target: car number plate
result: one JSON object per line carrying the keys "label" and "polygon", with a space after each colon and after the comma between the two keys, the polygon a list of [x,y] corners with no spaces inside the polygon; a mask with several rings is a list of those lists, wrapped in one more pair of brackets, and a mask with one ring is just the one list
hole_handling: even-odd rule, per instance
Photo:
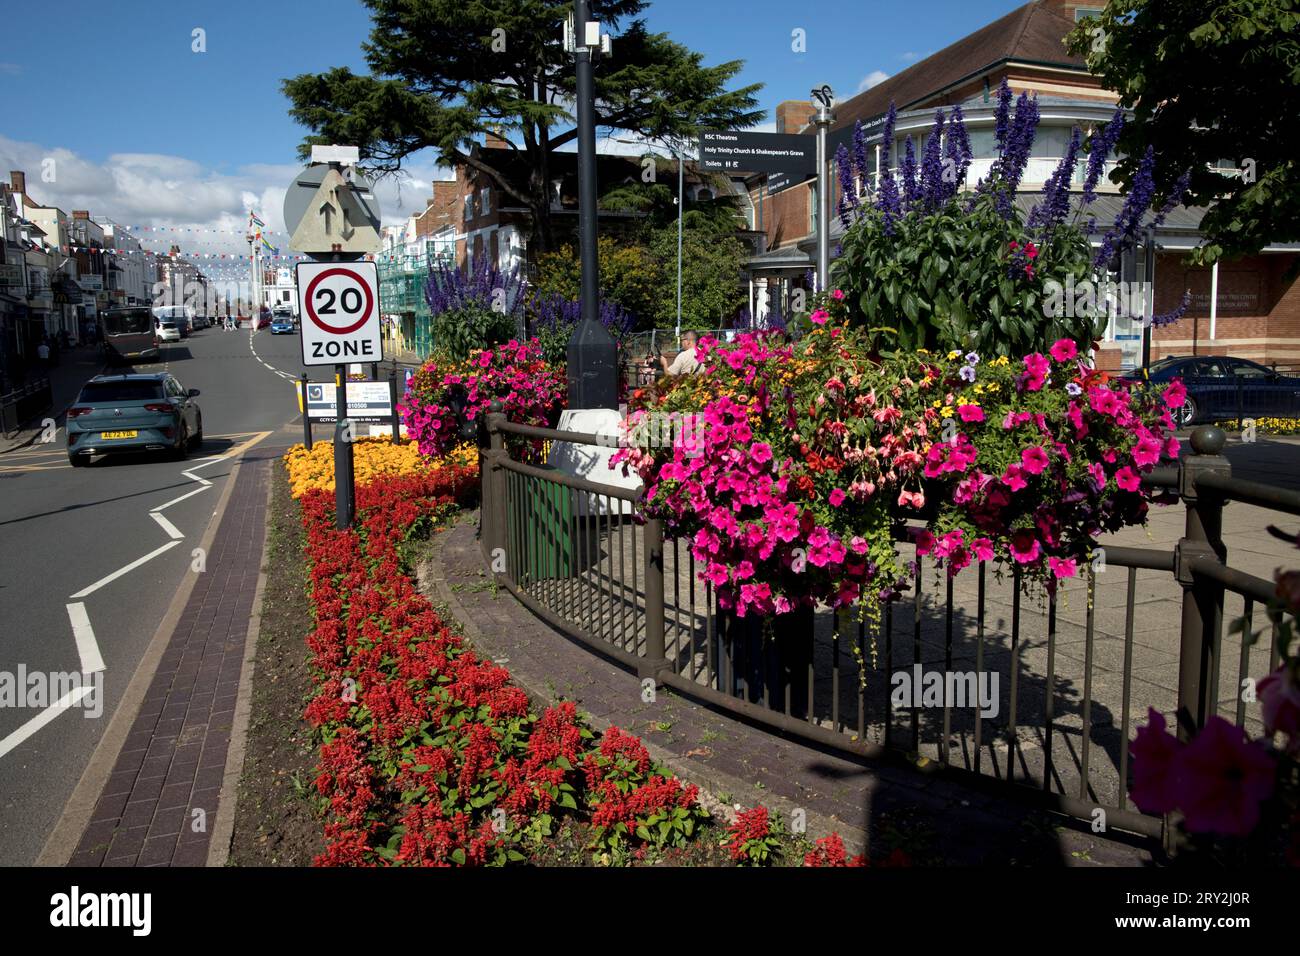
{"label": "car number plate", "polygon": [[138,433],[136,430],[123,430],[121,431],[109,431],[101,432],[101,439],[106,440],[136,438]]}

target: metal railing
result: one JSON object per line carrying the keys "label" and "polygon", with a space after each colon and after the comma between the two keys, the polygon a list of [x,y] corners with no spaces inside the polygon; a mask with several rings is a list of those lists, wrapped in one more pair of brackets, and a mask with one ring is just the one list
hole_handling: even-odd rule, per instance
{"label": "metal railing", "polygon": [[51,409],[53,402],[51,384],[48,378],[43,378],[13,390],[0,396],[0,433],[7,439],[15,436],[22,426],[42,412]]}
{"label": "metal railing", "polygon": [[[687,540],[665,540],[663,522],[639,513],[640,492],[571,476],[549,467],[516,460],[507,447],[525,439],[607,447],[609,437],[514,425],[496,413],[487,416],[482,457],[481,543],[497,580],[535,613],[580,643],[653,681],[744,719],[845,753],[942,767],[977,785],[1017,784],[1016,791],[1062,813],[1090,821],[1101,807],[1109,825],[1152,837],[1169,836],[1161,819],[1136,812],[1128,803],[1129,745],[1142,705],[1183,710],[1197,728],[1222,709],[1239,725],[1260,728],[1259,707],[1237,692],[1243,679],[1277,667],[1277,644],[1224,637],[1224,620],[1244,617],[1249,627],[1275,590],[1273,582],[1227,566],[1221,514],[1230,500],[1300,516],[1300,494],[1231,477],[1220,430],[1204,427],[1192,434],[1192,455],[1148,475],[1145,483],[1179,498],[1187,511],[1184,534],[1172,550],[1108,546],[1079,583],[1050,594],[1031,594],[1017,575],[991,574],[985,563],[952,579],[938,577],[931,561],[920,556],[911,594],[877,608],[805,611],[759,622],[720,611],[711,588],[699,580]],[[995,713],[895,699],[894,674],[925,668],[998,675]],[[894,535],[903,558],[915,557],[905,526]]]}

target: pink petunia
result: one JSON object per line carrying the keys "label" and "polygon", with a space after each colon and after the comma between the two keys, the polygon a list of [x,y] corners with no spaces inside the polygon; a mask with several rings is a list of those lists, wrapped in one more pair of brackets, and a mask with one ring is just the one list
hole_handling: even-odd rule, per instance
{"label": "pink petunia", "polygon": [[1276,778],[1276,764],[1261,742],[1251,742],[1243,729],[1216,715],[1211,717],[1178,757],[1176,763],[1177,806],[1184,813],[1184,824],[1189,831],[1236,836],[1247,836],[1259,822],[1262,803],[1272,795]]}
{"label": "pink petunia", "polygon": [[976,558],[981,561],[993,560],[994,552],[992,541],[984,536],[974,539],[971,545],[972,552]]}
{"label": "pink petunia", "polygon": [[1039,542],[1032,531],[1028,529],[1021,529],[1013,533],[1010,538],[1009,547],[1013,560],[1021,564],[1031,563],[1037,560],[1041,553],[1041,547]]}
{"label": "pink petunia", "polygon": [[1175,379],[1163,391],[1162,397],[1167,407],[1171,409],[1177,409],[1182,407],[1186,400],[1186,389],[1181,379]]}
{"label": "pink petunia", "polygon": [[1178,805],[1175,765],[1181,746],[1178,740],[1168,732],[1166,718],[1153,708],[1149,708],[1147,726],[1139,727],[1130,748],[1133,760],[1130,796],[1140,811],[1151,814],[1162,814],[1173,811]]}
{"label": "pink petunia", "polygon": [[982,408],[976,404],[967,404],[959,406],[957,410],[959,419],[965,423],[978,423],[985,420],[985,414]]}
{"label": "pink petunia", "polygon": [[824,325],[830,317],[828,312],[823,309],[814,310],[809,317],[811,322],[818,325]]}
{"label": "pink petunia", "polygon": [[1287,666],[1283,665],[1259,681],[1257,686],[1265,732],[1270,735],[1281,732],[1289,736],[1289,751],[1300,752],[1300,688]]}
{"label": "pink petunia", "polygon": [[1071,559],[1063,559],[1052,556],[1048,558],[1048,563],[1053,575],[1057,578],[1072,578],[1076,576],[1077,572],[1077,568],[1075,560]]}
{"label": "pink petunia", "polygon": [[839,289],[834,289],[830,294],[832,299],[839,301],[843,300],[845,296],[844,292]]}
{"label": "pink petunia", "polygon": [[1050,460],[1046,452],[1042,447],[1034,446],[1023,450],[1021,454],[1021,465],[1024,471],[1030,474],[1037,475],[1042,473],[1048,465]]}
{"label": "pink petunia", "polygon": [[1066,362],[1076,357],[1078,353],[1078,350],[1075,342],[1069,339],[1062,338],[1053,343],[1049,350],[1053,359],[1058,362]]}
{"label": "pink petunia", "polygon": [[1140,479],[1137,473],[1133,471],[1130,467],[1124,466],[1115,473],[1115,479],[1118,486],[1123,490],[1131,492],[1136,492],[1140,484]]}
{"label": "pink petunia", "polygon": [[829,502],[834,507],[839,507],[847,497],[844,491],[837,487],[832,490],[829,495]]}

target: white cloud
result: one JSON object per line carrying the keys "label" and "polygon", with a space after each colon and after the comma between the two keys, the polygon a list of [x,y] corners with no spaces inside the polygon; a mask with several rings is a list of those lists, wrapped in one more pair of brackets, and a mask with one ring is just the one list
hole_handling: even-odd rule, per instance
{"label": "white cloud", "polygon": [[[0,134],[0,173],[18,169],[26,172],[28,194],[37,202],[58,207],[70,214],[73,209],[88,209],[93,217],[108,217],[125,226],[168,227],[166,232],[139,231],[146,249],[163,252],[174,242],[184,253],[246,255],[248,247],[243,237],[249,210],[256,210],[270,231],[284,232],[283,203],[289,182],[302,167],[299,163],[245,165],[223,172],[181,155],[124,153],[110,155],[104,162],[94,162],[70,150],[11,139]],[[431,180],[448,177],[448,171],[427,159],[417,159],[399,174],[381,178],[374,184],[384,225],[402,223],[411,215],[422,212],[432,191]],[[287,236],[272,235],[267,237],[287,255]],[[47,182],[42,170],[50,170],[53,176]]]}
{"label": "white cloud", "polygon": [[881,70],[877,69],[864,76],[858,86],[858,92],[861,92],[880,84],[889,78],[889,74]]}
{"label": "white cloud", "polygon": [[919,58],[919,54],[913,51],[908,51],[900,54],[900,58],[905,62],[913,62]]}

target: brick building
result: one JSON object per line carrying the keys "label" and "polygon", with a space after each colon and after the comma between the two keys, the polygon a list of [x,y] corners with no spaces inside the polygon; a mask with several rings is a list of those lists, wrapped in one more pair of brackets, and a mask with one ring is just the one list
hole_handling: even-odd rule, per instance
{"label": "brick building", "polygon": [[[1065,152],[1073,126],[1088,132],[1109,120],[1117,100],[1087,69],[1083,59],[1069,54],[1063,41],[1080,19],[1104,6],[1097,0],[1034,0],[835,107],[830,139],[831,156],[840,142],[849,145],[855,123],[861,121],[878,160],[883,118],[892,102],[898,113],[890,161],[896,163],[909,136],[918,149],[938,109],[961,104],[975,155],[966,184],[971,187],[986,174],[996,154],[993,132],[997,90],[1004,77],[1015,95],[1024,91],[1037,98],[1042,117],[1032,157],[1021,185],[1021,206],[1028,209]],[[1191,268],[1184,262],[1186,253],[1200,243],[1201,210],[1178,206],[1155,234],[1154,307],[1155,314],[1171,311],[1189,289],[1192,303],[1181,321],[1152,331],[1152,356],[1220,352],[1277,364],[1300,363],[1300,290],[1290,278],[1300,256],[1300,244],[1277,244],[1254,256],[1208,268]],[[816,261],[816,181],[772,184],[773,177],[755,176],[748,181],[755,226],[767,235],[767,251],[751,260],[754,311],[761,316],[771,309],[787,312],[792,291],[805,285],[804,277]],[[1141,361],[1141,322],[1120,317],[1110,322],[1097,358],[1105,368],[1131,367]],[[779,104],[776,117],[777,132],[811,134],[812,103],[795,100]],[[1123,199],[1104,176],[1094,210],[1102,227],[1111,222]],[[1122,268],[1129,276],[1146,274],[1145,250],[1141,249]],[[843,231],[837,216],[831,223],[832,251]],[[869,155],[871,174],[880,174]]]}

